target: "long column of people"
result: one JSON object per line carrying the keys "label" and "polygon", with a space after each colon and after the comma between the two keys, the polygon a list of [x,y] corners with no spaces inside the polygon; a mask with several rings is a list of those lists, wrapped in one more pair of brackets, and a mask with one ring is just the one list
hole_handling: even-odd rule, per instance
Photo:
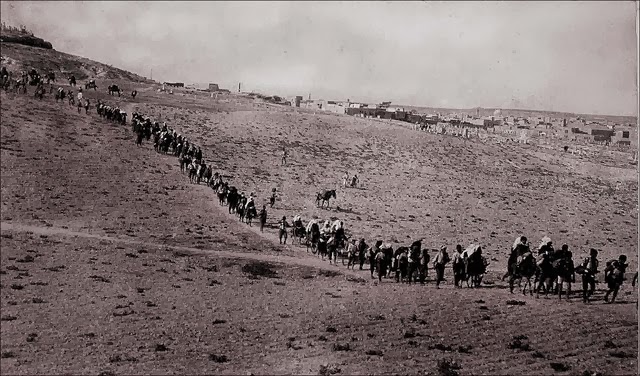
{"label": "long column of people", "polygon": [[[422,239],[396,249],[380,240],[370,245],[362,238],[346,234],[343,221],[323,222],[313,219],[305,225],[299,215],[295,215],[290,225],[285,216],[277,222],[280,243],[286,244],[289,236],[315,254],[331,263],[338,264],[338,259],[348,268],[363,270],[367,267],[372,278],[394,280],[399,283],[426,283],[430,264],[436,274],[434,281],[437,288],[443,282],[446,265],[450,263],[455,287],[481,287],[488,264],[480,245],[473,244],[465,248],[458,244],[450,257],[445,246],[439,249],[432,261],[428,248],[422,246]],[[591,249],[588,257],[575,267],[572,253],[565,244],[558,249],[554,249],[552,240],[545,236],[541,241],[534,256],[526,236],[519,236],[513,244],[502,280],[508,279],[509,289],[512,294],[517,283],[524,294],[555,293],[561,299],[564,291],[567,299],[571,296],[571,285],[576,279],[576,274],[582,275],[582,301],[590,302],[595,291],[596,277],[599,271],[598,249]],[[165,123],[161,124],[142,114],[132,113],[131,128],[135,135],[136,146],[142,146],[144,140],[153,140],[154,150],[159,153],[170,154],[178,159],[181,172],[187,174],[190,182],[196,184],[204,183],[216,193],[219,203],[228,207],[228,213],[237,215],[240,221],[251,226],[255,218],[259,222],[260,231],[264,231],[267,220],[267,210],[266,205],[257,213],[254,194],[246,195],[228,182],[205,161],[202,150]],[[618,259],[607,261],[604,270],[604,278],[608,289],[603,299],[607,302],[614,301],[623,282],[627,264],[626,255],[620,255]],[[96,114],[107,120],[124,126],[127,122],[127,112],[114,105],[110,105],[98,100],[96,104]],[[83,95],[81,86],[77,96],[59,86],[54,95],[56,102],[67,98],[70,105],[89,112],[90,100]],[[0,85],[3,89],[27,94],[27,76],[13,82],[3,67]],[[42,99],[45,93],[42,77],[36,84],[35,97]],[[317,194],[318,205],[335,195],[335,190]],[[274,187],[270,201],[271,208],[276,200],[276,191]],[[631,284],[635,287],[638,275],[636,271]],[[91,80],[91,87],[95,89],[95,81]],[[54,91],[52,84],[49,89],[50,94]],[[40,77],[35,73],[29,77]]]}

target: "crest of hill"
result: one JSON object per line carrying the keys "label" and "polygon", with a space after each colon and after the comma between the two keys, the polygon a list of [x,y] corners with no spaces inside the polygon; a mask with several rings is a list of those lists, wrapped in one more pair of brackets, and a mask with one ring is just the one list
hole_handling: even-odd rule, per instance
{"label": "crest of hill", "polygon": [[35,69],[42,74],[53,72],[56,76],[67,77],[73,75],[79,80],[89,79],[124,80],[135,82],[153,83],[153,81],[136,74],[82,57],[54,50],[51,43],[36,37],[27,30],[3,27],[0,33],[0,58],[2,65],[15,74],[25,70]]}

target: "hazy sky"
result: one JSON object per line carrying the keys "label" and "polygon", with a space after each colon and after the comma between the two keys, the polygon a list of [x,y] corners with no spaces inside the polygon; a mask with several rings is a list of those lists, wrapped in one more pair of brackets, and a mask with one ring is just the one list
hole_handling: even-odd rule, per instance
{"label": "hazy sky", "polygon": [[23,2],[1,1],[1,19],[14,25],[25,24],[38,36],[50,41],[57,50],[80,55],[148,76],[153,68],[153,79],[191,83],[215,82],[228,89],[237,90],[238,81],[243,83],[243,89],[283,95],[299,95],[338,100],[391,101],[401,104],[466,108],[475,106],[536,109],[618,115],[637,115],[637,65],[636,6],[634,2],[406,2],[298,2]]}

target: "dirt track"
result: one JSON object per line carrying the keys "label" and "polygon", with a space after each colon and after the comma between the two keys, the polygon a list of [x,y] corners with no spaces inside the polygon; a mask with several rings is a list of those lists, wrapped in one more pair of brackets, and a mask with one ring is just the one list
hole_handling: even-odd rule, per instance
{"label": "dirt track", "polygon": [[[129,129],[102,122],[96,115],[80,115],[66,105],[2,95],[1,138],[2,207],[1,244],[2,370],[9,374],[92,373],[216,373],[221,374],[318,373],[324,365],[343,374],[438,373],[438,360],[449,359],[461,365],[460,374],[549,374],[563,366],[576,375],[586,370],[615,374],[637,373],[637,302],[634,291],[625,284],[616,305],[557,302],[555,298],[536,299],[509,294],[493,274],[487,277],[488,285],[478,290],[399,285],[389,282],[373,283],[363,271],[343,276],[325,269],[347,272],[325,264],[318,272],[318,261],[299,248],[275,245],[273,228],[264,237],[223,212],[208,188],[191,186],[180,173],[174,158],[155,154],[149,145],[136,149]],[[337,166],[322,158],[326,151],[364,142],[347,129],[351,142],[339,143],[325,116],[298,114],[309,119],[305,132],[274,127],[283,117],[243,102],[240,112],[220,113],[215,135],[223,141],[205,147],[205,151],[240,186],[255,189],[261,199],[271,187],[257,178],[277,181],[285,197],[271,217],[307,209],[305,216],[347,216],[348,225],[366,235],[390,230],[401,235],[421,226],[401,204],[408,200],[401,196],[405,187],[399,178],[381,187],[382,175],[398,177],[404,163],[418,154],[397,147],[393,163],[372,157],[387,150],[381,146],[362,152],[349,151],[348,161],[370,172],[388,162],[379,176],[371,172],[364,189],[347,193],[350,199],[337,203],[349,212],[321,211],[304,203],[309,193],[298,184],[333,184]],[[261,126],[263,136],[278,132],[292,140],[302,136],[305,145],[315,145],[317,157],[306,157],[293,145],[295,167],[275,172],[278,155],[263,154],[274,140],[246,148],[246,138],[256,143]],[[569,200],[560,206],[569,208],[585,227],[576,237],[585,240],[593,222],[611,219],[607,232],[622,244],[632,245],[636,240],[626,238],[623,216],[607,213],[593,219],[583,213],[597,212],[597,205]],[[469,174],[456,179],[431,178],[432,191],[461,196],[460,209],[469,190],[452,183],[465,181]],[[448,195],[433,201],[430,218],[443,217],[425,230],[434,233],[457,222],[444,221]],[[539,197],[528,191],[521,196],[507,196],[508,188],[496,187],[499,196],[533,205]],[[378,145],[391,142],[388,130],[367,124]],[[490,228],[491,205],[470,228]],[[439,175],[456,166],[432,156]],[[206,115],[190,109],[182,121],[196,123]],[[430,140],[435,145],[444,144],[444,150],[459,146],[456,141]],[[376,208],[369,200],[377,194],[387,203]],[[502,270],[503,255],[494,254],[496,269]],[[526,219],[509,214],[513,228]],[[413,168],[427,173],[430,167],[416,161]],[[620,198],[604,198],[602,202],[623,205]],[[605,231],[595,224],[590,239]],[[481,152],[468,148],[465,160]],[[166,98],[147,97],[144,101],[170,101]],[[315,126],[322,128],[322,136],[311,133]],[[411,145],[411,133],[400,138]],[[246,161],[255,157],[255,171]],[[507,305],[510,298],[525,305]],[[513,162],[526,167],[525,157]],[[355,224],[359,215],[367,226]],[[322,144],[328,133],[331,145]],[[239,154],[243,159],[224,158]]]}

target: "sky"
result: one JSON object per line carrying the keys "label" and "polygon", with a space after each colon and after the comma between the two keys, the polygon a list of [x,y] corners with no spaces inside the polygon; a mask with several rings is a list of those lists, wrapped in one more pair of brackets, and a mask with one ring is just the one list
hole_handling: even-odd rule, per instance
{"label": "sky", "polygon": [[213,2],[57,2],[1,1],[1,20],[15,26],[23,23],[38,36],[51,42],[55,49],[119,67],[149,77],[153,69],[153,80],[192,83],[215,83],[234,92],[241,81],[243,90],[286,96],[299,95],[319,99],[376,102],[387,101],[407,105],[456,108],[517,108],[608,115],[638,115],[637,71],[638,47],[636,19],[637,10],[635,2],[561,2],[555,1],[533,2]]}

